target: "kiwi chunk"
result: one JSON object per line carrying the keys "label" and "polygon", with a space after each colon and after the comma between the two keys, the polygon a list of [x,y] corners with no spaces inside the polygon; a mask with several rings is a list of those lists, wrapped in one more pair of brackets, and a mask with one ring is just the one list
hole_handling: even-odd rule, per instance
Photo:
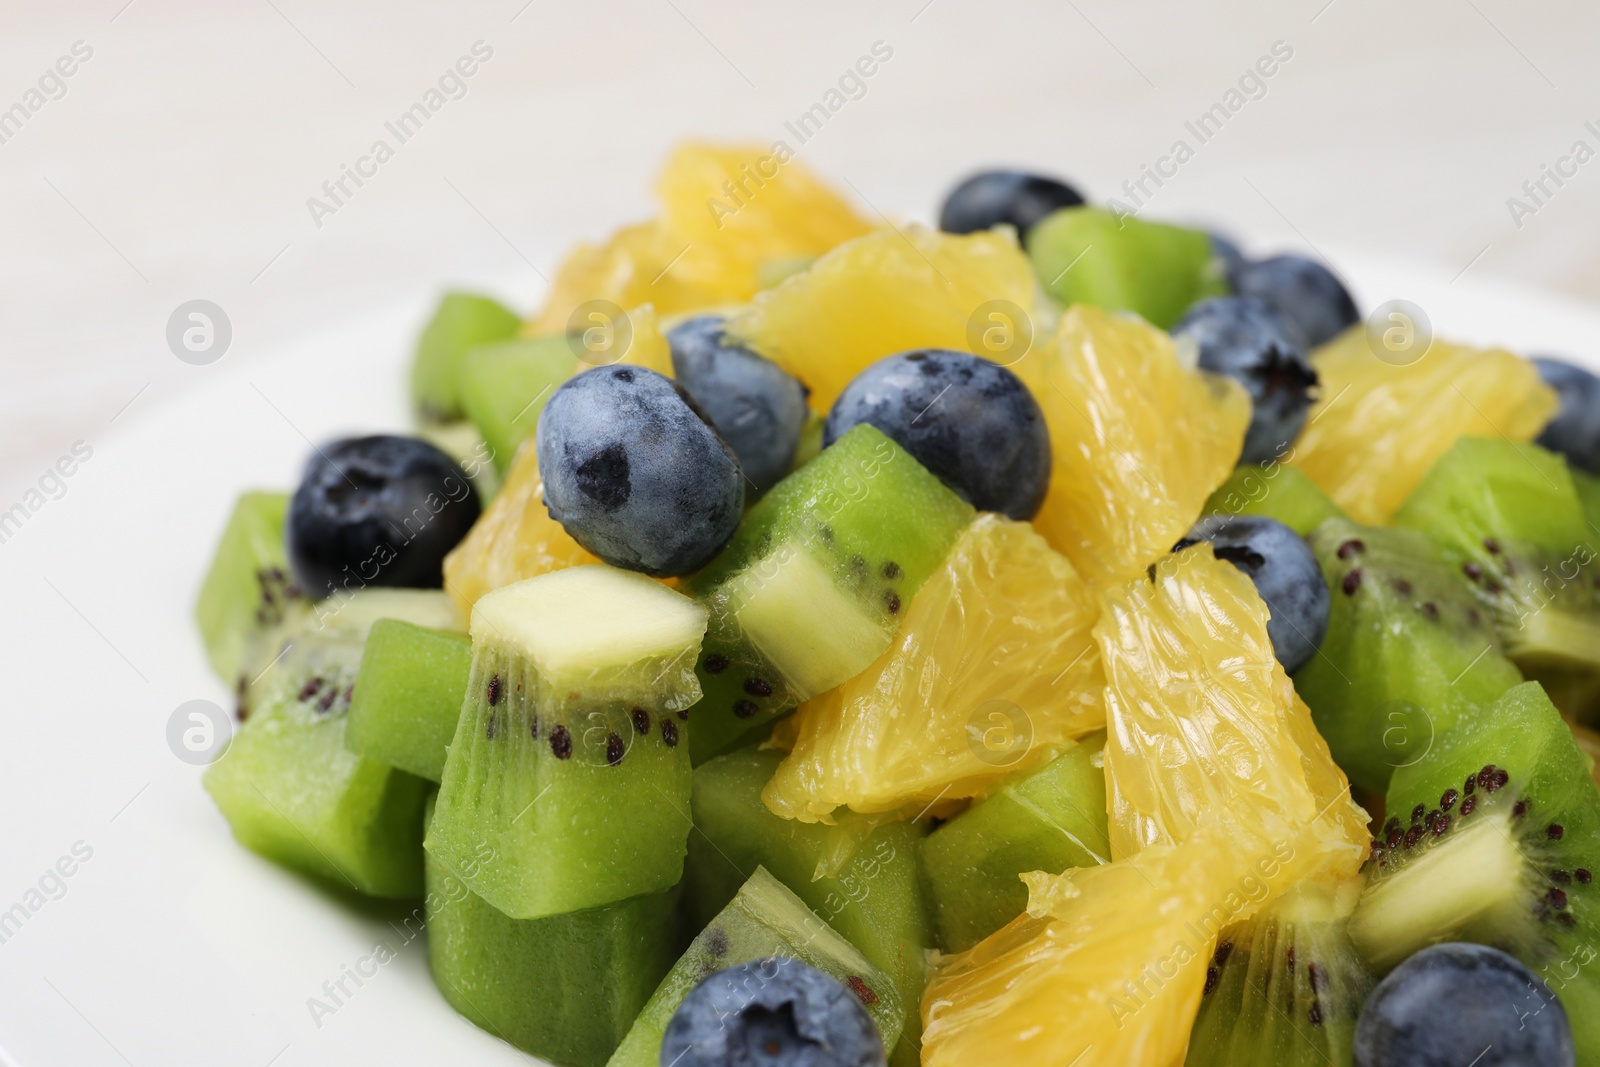
{"label": "kiwi chunk", "polygon": [[1359,1012],[1377,980],[1360,959],[1346,929],[1363,884],[1359,878],[1341,882],[1311,881],[1299,884],[1253,919],[1222,930],[1208,969],[1200,1008],[1192,1029],[1186,1067],[1234,1067],[1245,1064],[1270,1064],[1276,1067],[1347,1067],[1351,1064],[1354,1032]]}
{"label": "kiwi chunk", "polygon": [[1168,330],[1195,301],[1229,291],[1214,259],[1210,236],[1201,231],[1155,223],[1089,206],[1063,208],[1047,216],[1028,232],[1026,246],[1041,284],[1062,304],[1086,303],[1110,310],[1135,311],[1155,326]]}
{"label": "kiwi chunk", "polygon": [[853,851],[841,861],[837,846],[848,815],[836,827],[785,820],[768,811],[760,796],[783,753],[749,748],[704,763],[693,772],[693,827],[685,873],[686,906],[695,925],[708,925],[759,867],[763,867],[891,978],[902,1008],[902,1035],[890,1062],[907,1067],[918,1063],[921,1030],[919,1008],[925,977],[924,951],[932,945],[932,933],[919,885],[917,850],[924,832],[912,822],[887,822],[855,835]]}
{"label": "kiwi chunk", "polygon": [[1239,466],[1208,500],[1202,514],[1208,516],[1256,515],[1276,520],[1288,526],[1304,538],[1326,519],[1346,517],[1343,511],[1299,469],[1274,462],[1265,464],[1246,464]]}
{"label": "kiwi chunk", "polygon": [[335,885],[379,897],[415,897],[422,891],[421,814],[427,783],[388,764],[355,756],[344,744],[350,702],[367,634],[377,617],[411,618],[435,625],[452,613],[442,591],[368,590],[319,605],[322,615],[304,618],[288,638],[281,654],[250,687],[252,713],[226,753],[206,771],[203,782],[241,844],[273,860],[322,878]]}
{"label": "kiwi chunk", "polygon": [[419,414],[429,421],[445,422],[461,418],[463,414],[457,391],[457,368],[464,354],[474,347],[514,336],[522,324],[517,315],[489,296],[450,291],[442,297],[439,306],[419,337],[411,371],[411,388],[414,406]]}
{"label": "kiwi chunk", "polygon": [[[476,1025],[531,1054],[574,1067],[600,1067],[608,1059],[671,964],[679,946],[678,889],[635,897],[601,907],[533,920],[511,919],[471,892],[460,878],[431,856],[426,861],[425,917],[430,971],[445,1000]],[[493,853],[486,849],[476,862],[494,863]],[[414,917],[405,921],[406,933],[413,936]]]}
{"label": "kiwi chunk", "polygon": [[900,1034],[903,1011],[896,988],[885,973],[818,917],[794,893],[759,866],[725,908],[714,917],[672,968],[643,1009],[609,1063],[609,1067],[659,1067],[660,1047],[667,1026],[686,994],[713,972],[743,963],[778,956],[799,959],[834,977],[857,995],[877,1025],[885,1049],[893,1049]]}
{"label": "kiwi chunk", "polygon": [[851,430],[809,463],[782,480],[749,510],[729,545],[687,587],[711,609],[711,620],[697,671],[706,697],[694,710],[691,750],[696,764],[745,742],[758,730],[799,703],[858,674],[886,649],[910,600],[975,514],[972,508],[875,427],[863,424]]}
{"label": "kiwi chunk", "polygon": [[280,650],[283,637],[303,618],[310,602],[291,577],[283,534],[289,494],[253,490],[238,497],[201,587],[195,608],[196,620],[209,661],[216,674],[235,690],[242,715],[248,712],[249,684]]}
{"label": "kiwi chunk", "polygon": [[[427,849],[491,905],[520,920],[599,906],[633,896],[665,890],[680,881],[689,827],[690,769],[681,713],[700,697],[693,667],[707,618],[704,606],[642,575],[596,564],[561,570],[503,587],[478,599],[471,616],[472,658],[469,679],[445,765]],[[494,863],[473,864],[484,846],[495,851]]]}
{"label": "kiwi chunk", "polygon": [[1438,735],[1466,712],[1492,702],[1523,677],[1503,653],[1500,639],[1488,613],[1425,537],[1414,531],[1365,527],[1342,518],[1321,523],[1309,538],[1331,592],[1330,626],[1317,654],[1297,672],[1293,683],[1338,762],[1357,786],[1381,795],[1395,769],[1421,758]]}
{"label": "kiwi chunk", "polygon": [[497,471],[504,476],[521,442],[532,435],[544,406],[556,388],[570,376],[579,363],[565,335],[513,340],[474,348],[462,358],[457,377],[461,405],[485,442]]}
{"label": "kiwi chunk", "polygon": [[1350,920],[1350,938],[1369,965],[1381,975],[1419,948],[1445,941],[1475,941],[1511,952],[1541,976],[1561,1000],[1572,1023],[1580,1063],[1600,1062],[1600,983],[1593,943],[1600,934],[1600,887],[1593,884],[1600,867],[1600,800],[1588,763],[1556,709],[1538,684],[1530,681],[1512,689],[1499,700],[1437,739],[1425,757],[1395,773],[1387,797],[1388,821],[1374,841],[1367,886]]}
{"label": "kiwi chunk", "polygon": [[454,735],[470,674],[472,645],[464,635],[430,629],[395,619],[383,619],[374,624],[366,642],[351,702],[343,743],[354,753],[394,766],[436,783],[442,778],[448,747]]}
{"label": "kiwi chunk", "polygon": [[1105,733],[1088,736],[1036,771],[1008,783],[934,831],[920,843],[922,868],[942,949],[951,952],[964,951],[1021,914],[1027,908],[1028,890],[1018,875],[1039,869],[1056,875],[1070,868],[1110,862],[1103,753]]}

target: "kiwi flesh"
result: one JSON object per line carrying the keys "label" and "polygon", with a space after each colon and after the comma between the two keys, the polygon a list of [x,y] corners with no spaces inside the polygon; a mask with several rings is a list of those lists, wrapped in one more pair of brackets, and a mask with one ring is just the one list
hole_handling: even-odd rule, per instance
{"label": "kiwi flesh", "polygon": [[419,337],[411,369],[411,387],[413,404],[424,421],[440,423],[460,419],[463,414],[457,391],[458,365],[466,352],[475,347],[514,336],[522,324],[519,317],[494,299],[483,295],[460,292],[447,292]]}
{"label": "kiwi flesh", "polygon": [[1586,760],[1565,723],[1538,683],[1529,681],[1510,690],[1499,700],[1437,739],[1425,757],[1395,773],[1387,797],[1388,821],[1375,838],[1366,871],[1370,879],[1349,922],[1351,940],[1373,971],[1383,975],[1419,948],[1446,941],[1477,941],[1510,952],[1542,977],[1560,999],[1572,1024],[1580,1064],[1600,1064],[1600,975],[1594,943],[1600,932],[1600,886],[1593,884],[1600,867],[1600,800]]}
{"label": "kiwi flesh", "polygon": [[1253,515],[1274,519],[1288,526],[1304,538],[1326,519],[1346,517],[1343,511],[1299,469],[1276,462],[1240,465],[1208,500],[1202,513],[1204,517],[1216,516]]}
{"label": "kiwi flesh", "polygon": [[471,669],[471,642],[465,635],[423,627],[397,619],[383,619],[374,624],[365,645],[351,701],[344,737],[345,746],[356,754],[388,764],[436,783],[442,778],[448,748],[458,723]]}
{"label": "kiwi flesh", "polygon": [[1208,968],[1199,1011],[1192,1029],[1186,1067],[1234,1067],[1245,1064],[1270,1064],[1274,1067],[1350,1067],[1355,1027],[1363,1004],[1377,981],[1360,957],[1350,939],[1346,925],[1364,885],[1360,878],[1341,881],[1310,881],[1299,884],[1254,918],[1222,930]]}
{"label": "kiwi flesh", "polygon": [[1415,531],[1364,527],[1343,518],[1322,522],[1308,539],[1332,595],[1329,626],[1318,653],[1295,674],[1294,683],[1338,763],[1358,787],[1381,795],[1395,769],[1421,757],[1435,736],[1468,712],[1495,700],[1523,677],[1505,655],[1488,610],[1476,601],[1457,572],[1447,565],[1427,538]]}
{"label": "kiwi flesh", "polygon": [[498,473],[505,475],[521,442],[532,436],[542,410],[556,388],[573,374],[579,364],[568,339],[563,334],[538,338],[507,340],[474,348],[462,358],[456,379],[461,405],[483,439]]}

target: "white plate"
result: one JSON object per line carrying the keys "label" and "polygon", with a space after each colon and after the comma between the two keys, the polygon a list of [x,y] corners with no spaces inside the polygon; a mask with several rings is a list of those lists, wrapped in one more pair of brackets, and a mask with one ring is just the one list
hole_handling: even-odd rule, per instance
{"label": "white plate", "polygon": [[[198,783],[200,771],[174,758],[164,734],[172,711],[189,699],[229,700],[206,668],[189,617],[197,583],[232,499],[243,488],[293,485],[310,440],[406,425],[402,379],[414,332],[428,308],[390,307],[243,367],[225,360],[203,372],[209,380],[185,396],[145,398],[106,435],[87,441],[93,455],[0,551],[0,642],[7,669],[0,788],[5,833],[0,858],[0,916],[14,904],[39,904],[0,945],[0,1054],[24,1065],[281,1065],[399,1063],[526,1064],[529,1059],[459,1018],[432,988],[421,940],[407,943],[386,915],[361,913],[237,846]],[[1428,266],[1334,254],[1367,308],[1399,296],[1423,306],[1442,336],[1589,358],[1600,353],[1600,312],[1573,302],[1450,276]],[[398,954],[332,1015],[314,1020],[308,1001],[381,942]],[[46,874],[78,844],[93,855],[57,886]],[[42,879],[57,898],[27,895]]]}

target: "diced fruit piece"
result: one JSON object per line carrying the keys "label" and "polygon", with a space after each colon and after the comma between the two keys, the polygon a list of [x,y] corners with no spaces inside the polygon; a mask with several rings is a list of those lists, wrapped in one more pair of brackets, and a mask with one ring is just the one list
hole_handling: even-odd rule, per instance
{"label": "diced fruit piece", "polygon": [[711,609],[711,621],[698,669],[705,698],[695,709],[690,739],[695,763],[736,746],[739,738],[807,699],[860,673],[889,646],[904,609],[973,516],[972,509],[897,445],[871,426],[860,426],[783,481],[750,509],[732,540],[712,564],[690,581],[689,589]]}
{"label": "diced fruit piece", "polygon": [[1103,759],[1104,735],[1096,733],[1037,770],[1008,783],[931,833],[921,844],[921,861],[941,946],[950,953],[967,950],[1021,914],[1027,907],[1028,892],[1019,875],[1036,870],[1054,873],[1109,862]]}
{"label": "diced fruit piece", "polygon": [[224,755],[207,769],[203,783],[241,843],[272,860],[376,897],[414,897],[422,890],[421,821],[426,782],[386,764],[356,756],[344,746],[347,713],[366,635],[377,618],[398,618],[436,625],[450,607],[441,592],[372,590],[356,593],[317,620],[307,619],[289,636],[287,649],[253,685],[252,713]]}
{"label": "diced fruit piece", "polygon": [[[911,225],[897,231],[881,231],[851,240],[818,259],[810,269],[758,294],[747,309],[729,318],[728,332],[808,385],[813,406],[826,411],[849,382],[867,366],[888,355],[920,348],[968,349],[974,316],[991,301],[1005,301],[1032,315],[1035,291],[1031,268],[1010,234],[995,231],[955,237]],[[1041,343],[1043,326],[1036,318],[1029,328],[1041,332],[1031,343]]]}
{"label": "diced fruit piece", "polygon": [[[643,576],[595,564],[558,571],[496,590],[477,601],[472,616],[473,655],[467,693],[448,756],[427,847],[477,894],[512,918],[529,919],[592,907],[670,887],[679,880],[688,830],[689,764],[676,715],[700,697],[692,667],[706,622],[702,606]],[[465,867],[486,843],[497,860],[469,872]]]}
{"label": "diced fruit piece", "polygon": [[1557,391],[1559,399],[1558,412],[1537,439],[1540,445],[1564,456],[1571,466],[1592,475],[1600,474],[1600,377],[1583,368],[1561,360],[1548,357],[1536,357],[1532,360],[1546,384]]}
{"label": "diced fruit piece", "polygon": [[1475,605],[1466,587],[1426,539],[1414,531],[1365,527],[1340,518],[1323,523],[1309,538],[1331,593],[1330,623],[1319,653],[1296,675],[1295,684],[1339,764],[1360,788],[1381,794],[1395,769],[1419,760],[1441,733],[1462,717],[1491,702],[1523,678],[1506,656],[1488,615]]}
{"label": "diced fruit piece", "polygon": [[469,617],[473,604],[487,592],[515,582],[571,566],[597,562],[596,558],[576,542],[544,506],[544,487],[534,443],[528,442],[519,452],[501,490],[459,545],[446,556],[443,567],[444,585],[464,617]]}
{"label": "diced fruit piece", "polygon": [[689,319],[668,331],[674,377],[736,454],[744,474],[757,493],[767,490],[789,471],[808,415],[805,386],[772,362],[725,337],[723,316],[706,315]]}
{"label": "diced fruit piece", "polygon": [[1321,395],[1290,459],[1356,521],[1376,525],[1386,523],[1437,460],[1463,435],[1502,435],[1523,442],[1537,434],[1556,409],[1556,398],[1529,363],[1503,350],[1479,350],[1434,339],[1423,355],[1403,365],[1379,359],[1362,330],[1352,330],[1314,353],[1312,360],[1321,381]]}
{"label": "diced fruit piece", "polygon": [[1246,856],[1278,846],[1291,852],[1269,884],[1278,891],[1312,871],[1337,878],[1354,874],[1364,858],[1366,815],[1349,797],[1348,785],[1274,655],[1267,630],[1267,610],[1245,573],[1213,556],[1210,545],[1201,542],[1156,565],[1152,574],[1105,593],[1096,631],[1107,679],[1108,740],[1105,759],[1112,856],[1119,859],[1157,843],[1188,840],[1207,820],[1217,821],[1236,852]]}
{"label": "diced fruit piece", "polygon": [[212,670],[234,689],[243,708],[249,684],[277,651],[282,633],[296,624],[306,611],[306,597],[291,578],[282,532],[289,499],[287,494],[259,491],[242,493],[234,506],[202,584],[195,606],[196,620]]}
{"label": "diced fruit piece", "polygon": [[1004,776],[1040,767],[1071,740],[1104,727],[1103,678],[1091,630],[1098,611],[1092,595],[1070,565],[1025,524],[987,513],[969,524],[906,610],[902,627],[890,647],[861,673],[805,703],[795,715],[791,750],[763,794],[769,809],[787,818],[825,822],[840,805],[861,812],[884,812],[977,795]]}
{"label": "diced fruit piece", "polygon": [[1259,299],[1274,309],[1298,331],[1307,347],[1315,347],[1330,341],[1359,319],[1359,315],[1352,298],[1339,278],[1322,263],[1297,255],[1278,255],[1262,260],[1248,262],[1231,271],[1229,281],[1239,295]]}
{"label": "diced fruit piece", "polygon": [[641,367],[622,365],[598,368],[573,377],[555,391],[539,421],[536,437],[546,509],[578,543],[612,565],[657,576],[684,575],[706,564],[729,541],[742,515],[745,488],[737,459],[725,441],[697,413],[681,387],[668,378]]}
{"label": "diced fruit piece", "polygon": [[804,901],[812,911],[891,977],[904,1013],[904,1029],[892,1059],[897,1065],[915,1065],[920,1044],[917,1008],[924,981],[924,951],[933,941],[919,886],[916,853],[922,832],[913,823],[895,822],[882,825],[865,835],[842,865],[833,854],[834,828],[779,819],[764,807],[760,793],[776,767],[780,753],[745,749],[701,765],[694,771],[693,808],[694,829],[684,878],[690,913],[697,924],[707,925],[758,867],[763,867]]}
{"label": "diced fruit piece", "polygon": [[1215,297],[1191,307],[1171,331],[1175,340],[1192,342],[1197,348],[1199,367],[1237,380],[1250,394],[1253,412],[1241,455],[1242,463],[1265,463],[1286,455],[1301,431],[1317,391],[1318,379],[1296,330],[1264,302],[1252,297]]}
{"label": "diced fruit piece", "polygon": [[506,473],[521,443],[532,436],[545,404],[556,388],[572,375],[578,364],[568,339],[564,335],[531,339],[510,340],[473,349],[463,358],[458,376],[462,405],[492,455],[497,470]]}
{"label": "diced fruit piece", "polygon": [[[574,1067],[599,1067],[606,1062],[671,964],[678,946],[678,890],[638,896],[601,907],[531,920],[512,919],[492,907],[431,855],[426,860],[426,916],[429,963],[437,987],[453,1007],[472,1022],[523,1051]],[[497,858],[487,847],[474,864],[492,864]]]}
{"label": "diced fruit piece", "polygon": [[413,403],[419,414],[432,421],[443,422],[459,419],[463,413],[457,391],[457,373],[462,357],[474,347],[514,337],[521,325],[520,317],[491,297],[461,292],[446,292],[420,336],[411,369],[411,390]]}
{"label": "diced fruit piece", "polygon": [[1536,682],[1516,686],[1490,707],[1441,736],[1422,759],[1396,771],[1387,796],[1388,823],[1383,841],[1374,843],[1369,882],[1349,926],[1352,939],[1374,970],[1385,973],[1421,947],[1445,941],[1472,941],[1504,948],[1534,970],[1556,992],[1573,1024],[1580,1063],[1592,1063],[1600,1053],[1600,978],[1584,962],[1592,952],[1600,906],[1592,873],[1600,868],[1600,800],[1585,760],[1564,723]]}
{"label": "diced fruit piece", "polygon": [[939,228],[947,233],[960,234],[989,229],[1002,224],[1013,226],[1019,237],[1026,237],[1032,227],[1056,210],[1083,204],[1085,199],[1074,188],[1053,178],[1008,170],[979,172],[963,180],[946,197],[940,212]]}
{"label": "diced fruit piece", "polygon": [[1381,982],[1362,1012],[1356,1034],[1355,1055],[1358,1065],[1406,1064],[1418,1067],[1442,1067],[1475,1061],[1485,1064],[1538,1064],[1553,1067],[1572,1067],[1576,1062],[1573,1037],[1566,1013],[1548,986],[1512,956],[1488,946],[1452,942],[1423,949]]}
{"label": "diced fruit piece", "polygon": [[1085,205],[1057,210],[1035,226],[1027,236],[1027,248],[1041,284],[1064,305],[1087,304],[1112,311],[1133,311],[1162,330],[1171,327],[1195,301],[1228,291],[1213,269],[1211,241],[1205,232],[1150,222]]}
{"label": "diced fruit piece", "polygon": [[438,588],[442,583],[442,562],[481,514],[481,504],[464,471],[450,456],[422,439],[390,435],[341,439],[314,451],[290,503],[285,524],[286,548],[298,585],[314,598],[365,587]]}
{"label": "diced fruit piece", "polygon": [[705,927],[657,988],[609,1062],[608,1067],[660,1067],[663,1035],[687,994],[719,969],[780,957],[801,960],[850,987],[873,1021],[885,1048],[893,1049],[900,1033],[904,1013],[900,996],[887,974],[866,959],[854,946],[814,915],[798,897],[764,869],[758,866],[730,903]]}
{"label": "diced fruit piece", "polygon": [[472,648],[467,636],[420,627],[400,620],[384,619],[374,624],[366,642],[350,704],[344,742],[350,751],[438,783],[443,774],[447,749],[454,735],[468,683]]}
{"label": "diced fruit piece", "polygon": [[1162,845],[1109,865],[1075,869],[1058,876],[1036,871],[1028,875],[1029,911],[967,952],[939,958],[923,999],[924,1035],[923,1062],[928,1067],[967,1067],[972,1064],[1070,1064],[1074,1067],[1169,1067],[1181,1060],[1202,991],[1217,932],[1230,922],[1247,917],[1256,906],[1236,884],[1241,872],[1226,839],[1212,831],[1178,845]]}
{"label": "diced fruit piece", "polygon": [[1326,519],[1345,516],[1343,512],[1313,483],[1299,469],[1275,463],[1261,465],[1247,464],[1239,466],[1207,502],[1203,512],[1204,516],[1259,515],[1282,522],[1304,538]]}
{"label": "diced fruit piece", "polygon": [[1572,468],[1570,474],[1584,510],[1587,523],[1591,531],[1600,534],[1600,478]]}
{"label": "diced fruit piece", "polygon": [[686,1067],[720,1067],[759,1055],[775,1064],[827,1063],[848,1067],[885,1067],[884,1048],[875,1025],[851,989],[831,976],[791,957],[776,957],[736,965],[709,976],[689,993],[672,1019],[662,1043],[661,1061]]}
{"label": "diced fruit piece", "polygon": [[1271,1064],[1275,1067],[1325,1067],[1330,1064],[1349,1066],[1357,1019],[1376,980],[1358,956],[1348,936],[1347,923],[1363,885],[1359,878],[1340,881],[1312,880],[1297,885],[1254,918],[1223,930],[1207,970],[1204,991],[1184,1067],[1237,1067],[1244,1064]]}
{"label": "diced fruit piece", "polygon": [[1440,459],[1396,515],[1395,524],[1420,530],[1432,540],[1448,563],[1461,570],[1481,604],[1492,617],[1511,658],[1537,679],[1543,669],[1600,676],[1600,578],[1594,565],[1600,552],[1600,533],[1591,529],[1564,461],[1538,446],[1488,438],[1462,438]]}
{"label": "diced fruit piece", "polygon": [[979,510],[999,512],[1024,522],[1034,517],[1048,487],[1051,462],[1049,434],[1037,401],[1018,377],[1004,367],[965,352],[929,348],[891,356],[870,365],[848,385],[831,408],[823,430],[825,447],[857,425],[870,423],[902,446],[919,462]]}
{"label": "diced fruit piece", "polygon": [[1281,522],[1258,516],[1205,517],[1175,546],[1180,549],[1203,540],[1211,544],[1215,557],[1231,563],[1249,577],[1271,613],[1266,626],[1276,657],[1286,673],[1294,673],[1315,655],[1327,629],[1329,614],[1329,592],[1316,558],[1303,538]]}
{"label": "diced fruit piece", "polygon": [[1067,555],[1083,576],[1096,584],[1131,579],[1166,552],[1195,523],[1208,496],[1233,470],[1250,417],[1249,397],[1237,383],[1183,366],[1166,334],[1140,322],[1081,305],[1064,314],[1054,346],[1045,353],[1044,386],[1039,392],[1054,453],[1053,482],[1035,524],[1055,548]]}

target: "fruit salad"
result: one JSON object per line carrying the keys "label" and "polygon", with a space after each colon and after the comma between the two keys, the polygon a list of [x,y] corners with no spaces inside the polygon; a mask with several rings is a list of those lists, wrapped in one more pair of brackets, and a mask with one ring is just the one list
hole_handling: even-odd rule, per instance
{"label": "fruit salad", "polygon": [[[243,491],[202,582],[196,618],[212,667],[236,696],[240,730],[203,782],[240,844],[343,893],[419,900],[440,997],[488,1033],[545,1062],[576,1067],[1013,1065],[1028,1067],[1600,1065],[1600,734],[1600,379],[1571,362],[1435,339],[1397,359],[1329,265],[1293,253],[1252,258],[1225,236],[1104,211],[1053,176],[988,170],[954,185],[934,227],[863,213],[797,160],[754,147],[692,144],[666,161],[656,216],[570,253],[540,306],[514,310],[478,293],[444,295],[409,363],[415,425],[314,448],[299,485]],[[737,188],[739,210],[706,211]]]}

